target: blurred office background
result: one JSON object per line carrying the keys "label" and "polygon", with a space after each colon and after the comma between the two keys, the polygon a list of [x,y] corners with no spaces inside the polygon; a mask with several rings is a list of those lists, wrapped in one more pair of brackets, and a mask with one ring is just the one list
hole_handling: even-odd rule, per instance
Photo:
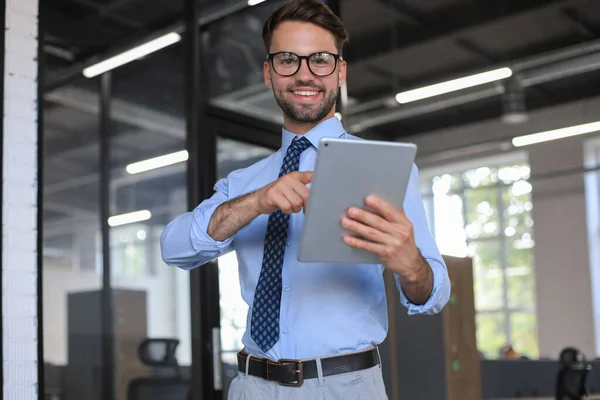
{"label": "blurred office background", "polygon": [[[351,39],[345,54],[350,69],[339,116],[349,132],[365,138],[417,143],[422,194],[433,235],[444,255],[472,259],[474,323],[483,398],[553,396],[561,350],[575,346],[592,362],[600,353],[600,137],[600,9],[599,0],[337,0],[329,2],[346,23]],[[40,3],[43,73],[42,117],[44,152],[40,167],[43,175],[43,332],[45,375],[44,390],[48,399],[92,399],[110,381],[115,399],[126,400],[131,383],[141,376],[156,380],[181,375],[163,383],[168,391],[143,398],[187,399],[191,365],[215,366],[205,384],[213,384],[222,399],[235,372],[235,352],[240,349],[247,308],[240,296],[235,253],[218,259],[218,289],[210,293],[219,311],[220,328],[211,344],[222,364],[192,358],[193,315],[199,314],[190,273],[166,266],[161,260],[158,238],[165,224],[188,209],[191,185],[188,180],[189,118],[198,118],[197,135],[216,135],[215,177],[223,177],[276,151],[282,119],[270,89],[262,83],[262,64],[265,54],[260,35],[265,17],[286,1],[198,0],[199,64],[192,64],[185,21],[191,0],[45,0]],[[93,78],[83,75],[84,66],[173,32],[173,44]],[[482,83],[421,99],[407,98],[409,90],[485,72]],[[182,368],[172,369],[144,364],[137,349],[147,338],[166,340],[147,343],[148,359],[169,353],[170,340],[178,341],[170,359]],[[581,135],[522,146],[514,137],[561,129]],[[189,110],[190,67],[202,65],[199,117]],[[108,264],[103,258],[102,209],[109,214]],[[586,383],[600,394],[600,373],[592,371]],[[113,302],[107,327],[105,300],[109,294]],[[103,356],[108,332],[113,356]],[[401,358],[394,368],[411,369]],[[398,391],[388,379],[390,399]],[[103,275],[110,264],[110,280]],[[509,345],[515,353],[502,352]]]}

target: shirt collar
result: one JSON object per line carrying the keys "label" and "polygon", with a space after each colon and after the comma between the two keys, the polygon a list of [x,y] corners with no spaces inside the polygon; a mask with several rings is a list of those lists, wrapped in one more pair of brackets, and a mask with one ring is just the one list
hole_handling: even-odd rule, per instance
{"label": "shirt collar", "polygon": [[309,131],[303,135],[297,135],[283,128],[282,131],[282,150],[285,152],[291,143],[294,137],[299,136],[303,136],[307,138],[315,149],[317,149],[321,139],[326,137],[335,138],[341,137],[345,132],[345,130],[339,119],[335,115],[327,120],[323,121],[314,127]]}

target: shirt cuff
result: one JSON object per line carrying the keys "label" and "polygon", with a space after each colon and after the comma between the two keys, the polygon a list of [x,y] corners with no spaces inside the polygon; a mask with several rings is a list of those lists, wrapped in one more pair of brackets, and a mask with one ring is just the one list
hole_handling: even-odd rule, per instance
{"label": "shirt cuff", "polygon": [[232,243],[235,235],[223,241],[218,241],[209,236],[207,232],[209,223],[214,212],[222,203],[218,202],[209,206],[202,206],[202,204],[193,210],[193,223],[191,231],[191,238],[193,247],[197,252],[201,252],[213,259],[218,257],[225,253]]}
{"label": "shirt cuff", "polygon": [[395,276],[397,286],[400,292],[400,298],[401,304],[407,308],[409,315],[422,314],[436,314],[440,312],[447,303],[450,297],[451,287],[449,279],[445,265],[434,259],[428,259],[426,260],[432,269],[433,275],[433,287],[432,292],[427,302],[422,305],[418,305],[411,303],[405,294],[400,283],[398,275],[396,273]]}

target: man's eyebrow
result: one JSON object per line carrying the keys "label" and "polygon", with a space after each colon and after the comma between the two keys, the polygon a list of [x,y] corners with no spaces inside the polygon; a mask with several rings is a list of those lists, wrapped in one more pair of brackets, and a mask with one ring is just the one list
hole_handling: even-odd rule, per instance
{"label": "man's eyebrow", "polygon": [[290,50],[280,50],[278,51],[272,51],[271,53],[275,54],[276,53],[291,53],[299,55],[308,55],[320,53],[324,53],[337,54],[337,51],[325,50],[319,50],[313,51],[309,53],[305,54],[301,54]]}

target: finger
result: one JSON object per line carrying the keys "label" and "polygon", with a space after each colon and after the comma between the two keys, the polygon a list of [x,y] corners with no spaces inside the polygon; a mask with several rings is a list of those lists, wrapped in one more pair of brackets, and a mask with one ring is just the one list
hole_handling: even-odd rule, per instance
{"label": "finger", "polygon": [[375,254],[379,256],[384,253],[385,249],[386,249],[385,245],[378,243],[371,242],[363,239],[358,238],[348,235],[343,237],[344,243],[353,248],[358,249],[364,250]]}
{"label": "finger", "polygon": [[306,206],[310,190],[306,185],[302,183],[298,180],[291,180],[285,183],[287,184],[281,189],[285,193],[292,193],[300,197],[302,203],[300,207],[302,208]]}
{"label": "finger", "polygon": [[291,203],[285,193],[286,192],[285,188],[281,187],[277,187],[276,189],[271,192],[271,201],[275,208],[287,214],[291,214],[293,211],[293,207]]}
{"label": "finger", "polygon": [[383,232],[378,229],[361,223],[355,220],[345,217],[342,220],[342,226],[347,229],[370,241],[383,244],[389,242],[389,235]]}
{"label": "finger", "polygon": [[302,172],[297,172],[297,179],[302,183],[306,185],[306,184],[311,183],[313,173],[310,171],[304,171]]}
{"label": "finger", "polygon": [[392,233],[392,228],[390,224],[387,220],[380,216],[372,213],[363,209],[356,207],[351,207],[348,211],[348,217],[363,224],[371,227],[383,232],[388,233]]}
{"label": "finger", "polygon": [[369,195],[365,200],[366,205],[367,205],[379,212],[384,219],[390,222],[404,222],[405,215],[394,206],[388,202],[374,195]]}
{"label": "finger", "polygon": [[296,182],[290,186],[298,195],[302,197],[305,206],[306,204],[309,196],[310,190],[306,185],[296,181]]}
{"label": "finger", "polygon": [[283,194],[291,206],[291,210],[295,213],[300,212],[302,209],[304,205],[304,201],[302,197],[292,189],[286,191],[284,191]]}
{"label": "finger", "polygon": [[279,193],[274,199],[273,198],[276,208],[286,214],[291,214],[293,211],[293,207],[291,203],[283,193]]}

